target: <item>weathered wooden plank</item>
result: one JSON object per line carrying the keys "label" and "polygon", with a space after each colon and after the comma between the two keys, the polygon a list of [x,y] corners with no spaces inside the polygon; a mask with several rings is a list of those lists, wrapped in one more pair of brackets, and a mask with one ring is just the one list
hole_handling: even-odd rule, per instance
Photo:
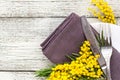
{"label": "weathered wooden plank", "polygon": [[[20,1],[25,2],[80,2],[78,1],[82,2],[91,1],[89,0],[0,0],[3,1],[11,1],[15,2],[13,1],[18,2],[22,2]],[[114,1],[115,2],[119,2],[119,0],[104,0],[110,3]]]}
{"label": "weathered wooden plank", "polygon": [[[51,62],[47,60],[47,58],[43,55],[41,51],[40,44],[45,38],[47,38],[50,33],[54,31],[54,29],[66,18],[1,18],[0,21],[0,70],[27,70],[25,71],[34,70],[32,71],[37,70],[46,67],[53,64]],[[94,22],[100,22],[97,19],[93,18],[88,18],[89,22],[93,23]],[[118,21],[118,25],[120,25],[120,18],[116,21]]]}
{"label": "weathered wooden plank", "polygon": [[45,80],[45,78],[41,78],[35,77],[35,76],[34,72],[0,72],[0,80]]}
{"label": "weathered wooden plank", "polygon": [[[18,2],[71,2],[80,1],[78,0],[2,0],[0,1],[5,1]],[[82,1],[84,0],[80,0]]]}
{"label": "weathered wooden plank", "polygon": [[[75,12],[80,15],[87,15],[89,17],[93,17],[93,15],[86,9],[90,6],[91,6],[89,2],[91,1],[89,0],[84,0],[86,1],[82,0],[83,1],[79,0],[74,2],[66,2],[62,1],[64,2],[48,1],[49,2],[43,1],[20,1],[16,0],[18,1],[9,1],[5,2],[5,1],[0,2],[0,17],[64,17],[68,15],[72,12]],[[118,0],[114,1],[110,0],[109,4],[111,5],[115,13],[116,18],[117,17],[120,17],[119,11],[120,13],[120,8],[117,7],[120,5],[120,1],[119,0],[117,1]]]}
{"label": "weathered wooden plank", "polygon": [[[24,18],[25,19],[21,18],[20,19],[16,18],[3,18],[1,19],[0,20],[0,70],[34,70],[46,67],[50,65],[52,65],[51,64],[43,54],[41,53],[40,44],[43,39],[43,37],[41,37],[49,34],[45,32],[50,30],[49,29],[49,27],[47,30],[44,24],[50,19],[43,20],[45,19],[37,19],[39,18],[34,19],[28,18],[30,19]],[[48,24],[51,24],[51,22],[49,23],[48,21]],[[45,29],[46,29],[46,31],[42,31]],[[46,34],[41,34],[44,33]]]}

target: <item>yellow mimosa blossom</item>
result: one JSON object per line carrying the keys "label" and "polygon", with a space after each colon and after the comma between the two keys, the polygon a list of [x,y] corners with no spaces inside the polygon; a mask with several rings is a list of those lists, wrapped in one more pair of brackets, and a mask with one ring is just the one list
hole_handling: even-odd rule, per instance
{"label": "yellow mimosa blossom", "polygon": [[[104,0],[91,0],[91,4],[95,5],[97,7],[97,9],[88,8],[89,11],[91,11],[95,17],[97,17],[99,20],[103,21],[103,22],[112,23],[112,24],[116,24],[115,16],[114,16],[114,13],[111,7],[108,5],[108,3],[105,1]],[[98,9],[98,10],[97,10]]]}
{"label": "yellow mimosa blossom", "polygon": [[52,68],[52,72],[48,78],[47,80],[78,80],[85,76],[88,80],[91,78],[97,79],[101,77],[103,74],[103,73],[99,65],[97,60],[100,56],[101,55],[96,55],[94,56],[90,49],[90,45],[89,41],[84,41],[83,45],[80,47],[80,53],[79,51],[80,56],[76,58],[76,60],[70,62],[72,63],[59,64],[54,68]]}

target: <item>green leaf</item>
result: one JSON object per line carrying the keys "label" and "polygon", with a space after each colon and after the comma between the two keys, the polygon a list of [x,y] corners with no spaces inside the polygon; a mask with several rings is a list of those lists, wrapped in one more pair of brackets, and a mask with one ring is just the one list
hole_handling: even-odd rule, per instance
{"label": "green leaf", "polygon": [[73,61],[74,60],[76,60],[72,57],[74,56],[66,55],[66,57]]}
{"label": "green leaf", "polygon": [[101,41],[102,41],[101,44],[102,42],[101,46],[104,46],[105,44],[105,40],[103,35],[103,31],[102,30]]}
{"label": "green leaf", "polygon": [[42,69],[38,71],[35,72],[36,76],[39,77],[48,77],[52,71],[52,68],[48,68],[46,69]]}
{"label": "green leaf", "polygon": [[101,41],[100,36],[101,35],[97,34],[95,36],[99,44],[100,47],[101,45]]}
{"label": "green leaf", "polygon": [[72,53],[73,56],[79,57],[81,55],[77,53]]}
{"label": "green leaf", "polygon": [[95,36],[98,42],[100,47],[105,45],[105,41],[103,33],[103,31],[101,31],[101,35],[97,34]]}

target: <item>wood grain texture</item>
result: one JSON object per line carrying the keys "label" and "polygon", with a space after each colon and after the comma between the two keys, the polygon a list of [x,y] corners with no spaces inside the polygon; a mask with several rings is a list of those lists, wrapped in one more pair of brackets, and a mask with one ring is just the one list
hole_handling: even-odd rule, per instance
{"label": "wood grain texture", "polygon": [[[40,2],[38,1],[42,2],[40,1],[45,2],[43,1],[52,2],[53,1],[58,2],[59,1],[60,2],[64,2],[62,1],[67,2],[74,2],[79,1],[84,2],[82,1],[86,2],[85,1],[89,1],[91,0],[87,0],[83,1],[85,0],[0,0],[3,1],[17,1],[15,2],[23,1],[28,2],[26,1],[31,1],[34,2],[36,1]],[[120,0],[105,0],[108,2],[112,2],[113,1],[118,2]]]}
{"label": "wood grain texture", "polygon": [[[88,7],[92,6],[90,4],[90,0],[85,0],[87,1],[82,0],[81,2],[81,0],[71,1],[61,1],[57,2],[57,0],[55,1],[29,1],[30,0],[26,1],[21,0],[19,1],[20,0],[14,1],[14,0],[12,1],[1,1],[0,4],[0,17],[40,17],[38,18],[45,17],[64,17],[68,15],[72,12],[74,12],[80,15],[86,15],[88,17],[93,17],[93,15],[88,11]],[[120,8],[117,7],[120,5],[120,1],[115,0],[115,1],[110,0],[109,2],[108,0],[109,3],[112,7],[115,13],[116,18],[117,17],[120,17]]]}
{"label": "wood grain texture", "polygon": [[35,77],[35,73],[33,72],[0,72],[0,80],[45,80],[45,78],[39,78]]}
{"label": "wood grain texture", "polygon": [[[44,29],[48,26],[44,27],[44,24],[40,24],[44,22],[43,21],[42,19],[30,19],[24,18],[26,19],[10,18],[4,18],[0,20],[0,33],[1,31],[0,38],[0,70],[34,70],[38,69],[43,68],[48,65],[51,64],[43,54],[41,53],[40,44],[43,40],[46,35],[50,34],[45,32],[44,30],[49,31],[49,27],[48,29]],[[42,37],[43,35],[44,37]]]}

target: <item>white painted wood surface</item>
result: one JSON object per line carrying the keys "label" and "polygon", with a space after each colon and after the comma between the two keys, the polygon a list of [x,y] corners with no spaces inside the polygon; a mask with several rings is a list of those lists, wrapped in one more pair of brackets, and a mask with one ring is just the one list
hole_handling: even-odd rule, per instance
{"label": "white painted wood surface", "polygon": [[[87,11],[89,10],[87,10],[90,5],[90,0],[74,0],[76,1],[62,0],[63,1],[59,0],[60,1],[56,0],[47,0],[43,1],[45,0],[36,1],[28,0],[29,1],[20,0],[14,1],[16,0],[11,1],[13,0],[8,0],[6,1],[0,1],[0,17],[64,17],[68,15],[72,12],[75,12],[80,15],[84,15],[83,14],[89,17],[94,17]],[[117,7],[120,5],[120,0],[108,0],[109,3],[112,7],[115,13],[116,17],[119,17],[120,16],[119,11],[120,13],[120,8]]]}
{"label": "white painted wood surface", "polygon": [[45,78],[41,77],[42,78],[35,77],[35,76],[34,72],[0,72],[0,80],[45,80]]}
{"label": "white painted wood surface", "polygon": [[[72,12],[76,12],[77,14],[82,15],[84,14],[88,17],[88,21],[91,23],[100,22],[100,21],[93,17],[87,10],[87,8],[91,5],[89,4],[90,0],[0,0],[0,80],[46,80],[43,78],[39,78],[35,77],[34,72],[36,70],[48,67],[53,64],[42,54],[40,43],[48,36],[65,18],[67,16]],[[117,20],[117,24],[120,25],[120,8],[117,7],[120,5],[120,0],[107,0],[109,3],[113,8]]]}

